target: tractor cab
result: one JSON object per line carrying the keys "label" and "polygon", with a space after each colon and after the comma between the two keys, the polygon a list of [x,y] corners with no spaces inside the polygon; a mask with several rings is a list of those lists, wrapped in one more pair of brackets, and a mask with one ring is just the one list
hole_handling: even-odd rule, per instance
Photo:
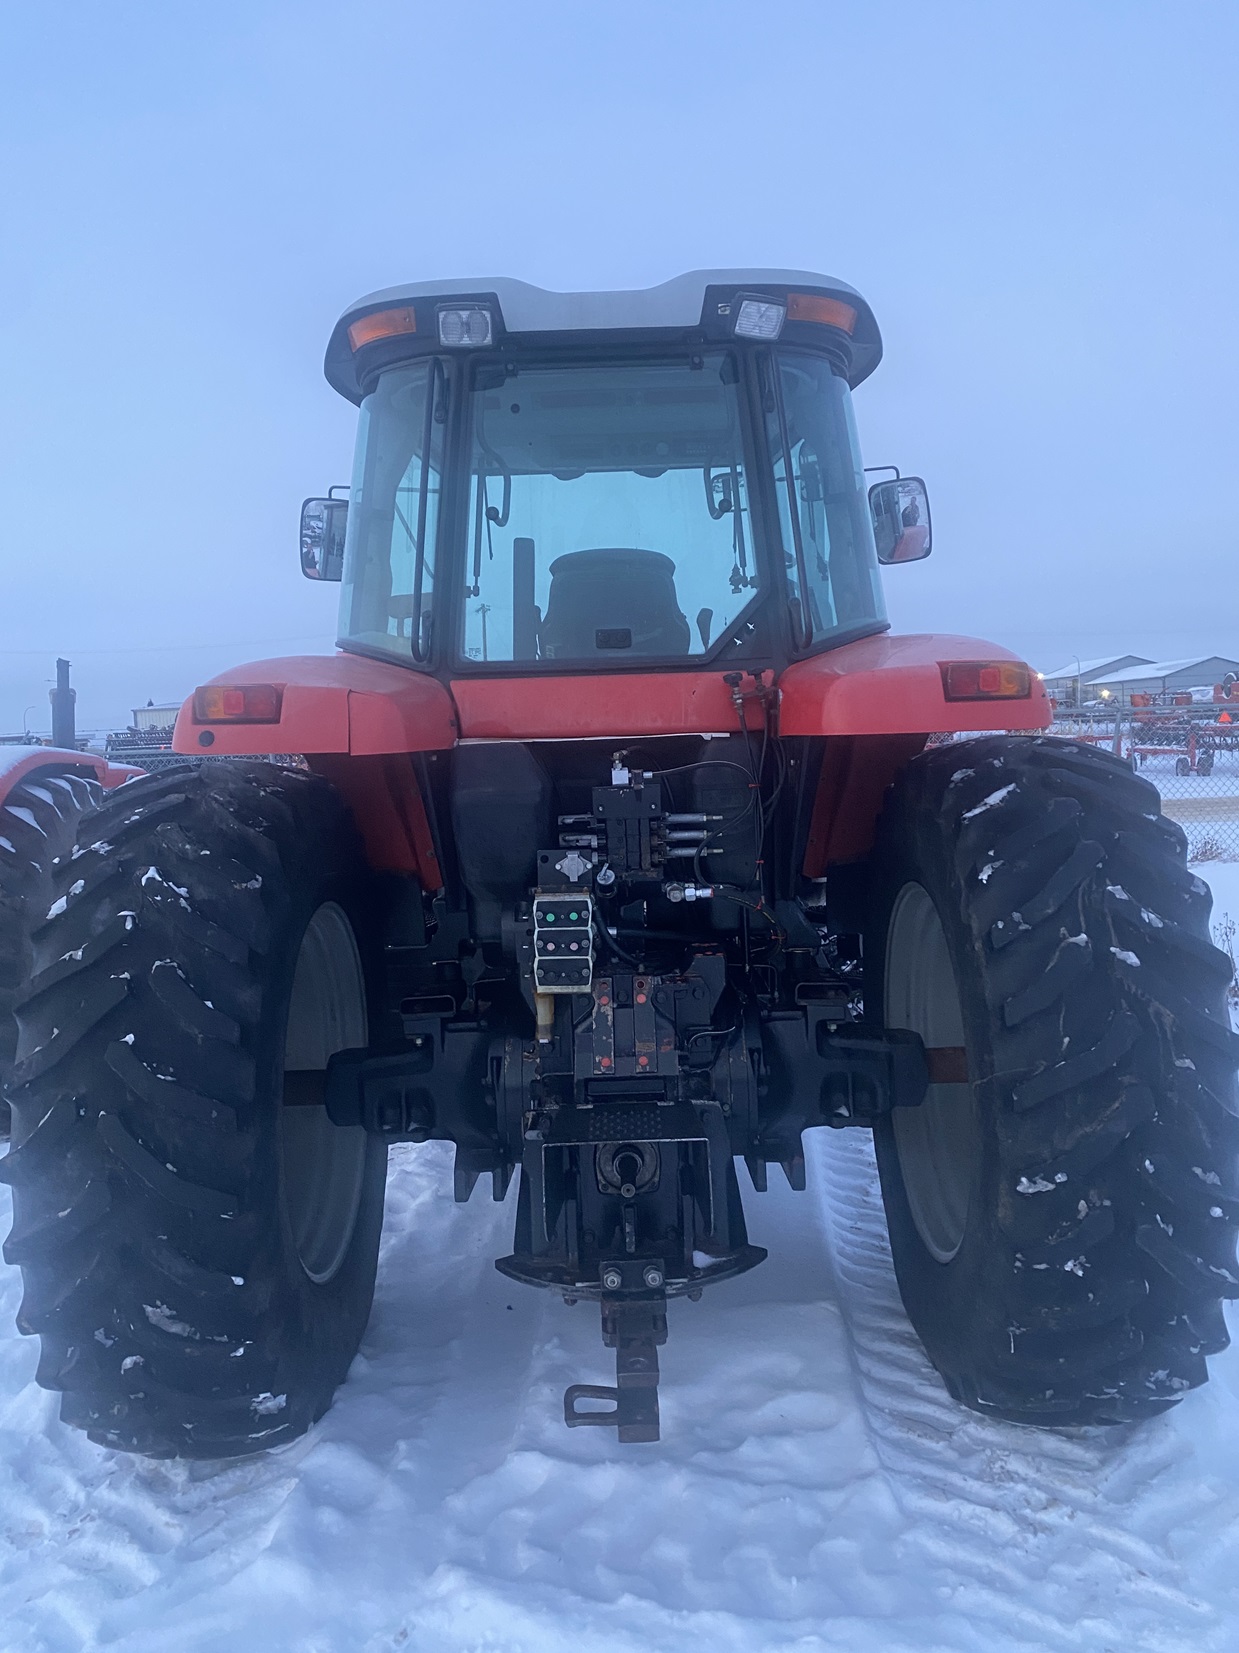
{"label": "tractor cab", "polygon": [[897,478],[866,487],[850,393],[876,366],[882,352],[876,324],[861,295],[839,282],[795,271],[693,273],[645,292],[553,294],[510,280],[418,285],[377,294],[346,312],[328,346],[327,377],[362,410],[349,500],[308,501],[302,515],[302,565],[312,578],[343,578],[340,646],[455,680],[472,675],[731,668],[762,671],[887,628],[877,564],[929,553],[928,510],[921,483]]}

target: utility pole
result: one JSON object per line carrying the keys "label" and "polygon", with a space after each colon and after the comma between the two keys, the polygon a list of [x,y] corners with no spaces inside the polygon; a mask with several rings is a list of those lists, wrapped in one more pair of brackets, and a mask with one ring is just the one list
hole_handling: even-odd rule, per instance
{"label": "utility pole", "polygon": [[56,687],[49,691],[52,717],[52,746],[67,750],[76,750],[75,708],[76,692],[69,683],[70,662],[63,659],[56,659],[57,679]]}

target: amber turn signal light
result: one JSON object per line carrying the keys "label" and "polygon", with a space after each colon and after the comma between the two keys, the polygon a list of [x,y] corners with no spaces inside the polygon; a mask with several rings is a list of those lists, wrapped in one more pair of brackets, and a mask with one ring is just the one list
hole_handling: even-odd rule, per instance
{"label": "amber turn signal light", "polygon": [[946,701],[968,701],[1029,698],[1031,691],[1031,676],[1029,668],[1023,663],[1007,661],[953,661],[939,664]]}
{"label": "amber turn signal light", "polygon": [[822,295],[797,293],[789,293],[787,301],[787,321],[804,321],[833,326],[850,335],[853,331],[857,320],[857,312],[855,308],[839,300]]}
{"label": "amber turn signal light", "polygon": [[347,330],[350,346],[354,352],[365,345],[388,337],[417,333],[415,311],[410,307],[401,307],[374,312],[351,323]]}
{"label": "amber turn signal light", "polygon": [[194,720],[198,723],[275,723],[280,721],[282,705],[282,688],[272,684],[241,685],[223,684],[197,688],[193,697]]}

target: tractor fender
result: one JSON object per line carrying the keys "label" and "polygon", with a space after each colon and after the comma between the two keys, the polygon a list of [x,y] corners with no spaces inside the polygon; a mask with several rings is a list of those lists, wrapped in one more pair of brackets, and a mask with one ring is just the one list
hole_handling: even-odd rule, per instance
{"label": "tractor fender", "polygon": [[784,736],[867,735],[881,736],[994,730],[1029,731],[1048,728],[1052,711],[1042,681],[1030,672],[1030,693],[1025,698],[946,701],[941,667],[953,661],[1020,662],[1019,656],[996,644],[964,636],[883,634],[867,637],[790,665],[780,676],[779,729]]}
{"label": "tractor fender", "polygon": [[112,789],[145,773],[141,769],[126,765],[114,765],[98,755],[73,750],[39,746],[33,747],[20,746],[0,750],[0,807],[15,788],[43,775],[77,773],[97,782],[106,788]]}
{"label": "tractor fender", "polygon": [[443,888],[444,880],[429,815],[411,754],[355,755],[318,754],[307,758],[310,769],[331,783],[349,806],[362,840],[371,869],[414,877],[424,891],[435,892]]}
{"label": "tractor fender", "polygon": [[816,880],[838,864],[857,863],[870,852],[874,842],[877,820],[887,791],[908,761],[924,748],[926,738],[918,733],[868,737],[834,736],[822,742],[822,756],[805,848],[803,875]]}
{"label": "tractor fender", "polygon": [[197,756],[346,753],[361,756],[441,750],[454,745],[458,734],[455,708],[448,690],[430,675],[359,655],[340,653],[333,656],[303,656],[262,660],[232,668],[209,680],[209,685],[271,685],[280,691],[279,718],[268,722],[202,722],[195,716],[194,695],[187,698],[178,716],[172,741],[174,752]]}
{"label": "tractor fender", "polygon": [[210,685],[274,685],[279,691],[279,717],[269,722],[205,722],[196,717],[194,695],[181,708],[174,731],[173,750],[198,757],[294,755],[303,757],[311,770],[329,780],[350,807],[372,869],[415,877],[427,892],[444,887],[433,831],[412,755],[450,749],[457,743],[457,712],[448,690],[434,678],[401,666],[343,652],[334,655],[268,659],[233,668],[211,679]]}

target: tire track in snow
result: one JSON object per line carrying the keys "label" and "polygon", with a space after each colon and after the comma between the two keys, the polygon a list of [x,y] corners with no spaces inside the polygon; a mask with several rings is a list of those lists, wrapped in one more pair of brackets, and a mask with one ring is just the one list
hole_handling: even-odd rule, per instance
{"label": "tire track in snow", "polygon": [[1192,1574],[1193,1552],[1215,1567],[1218,1539],[1228,1551],[1231,1571],[1238,1559],[1239,1494],[1210,1477],[1211,1463],[1198,1461],[1180,1424],[1199,1397],[1140,1429],[1035,1431],[978,1416],[952,1402],[931,1368],[902,1308],[892,1266],[871,1140],[859,1132],[817,1133],[810,1150],[868,1430],[892,1492],[909,1523],[900,1547],[937,1578],[971,1637],[962,1646],[1067,1650],[1130,1649],[1159,1653],[1233,1648],[1233,1631]]}
{"label": "tire track in snow", "polygon": [[[568,1380],[608,1375],[596,1314],[511,1285],[493,1270],[492,1257],[508,1247],[512,1212],[479,1198],[462,1210],[450,1200],[450,1156],[437,1146],[394,1154],[378,1299],[362,1352],[332,1411],[301,1443],[238,1465],[155,1464],[103,1451],[53,1420],[54,1399],[30,1387],[34,1350],[10,1335],[0,1354],[25,1360],[12,1385],[13,1440],[26,1434],[31,1539],[23,1554],[0,1554],[6,1653],[71,1653],[113,1643],[129,1653],[165,1653],[173,1626],[178,1653],[354,1653],[407,1647],[439,1653],[491,1648],[508,1653],[744,1653],[845,1648],[851,1653],[889,1653],[925,1643],[887,1634],[890,1510],[851,1398],[847,1348],[837,1316],[821,1301],[830,1284],[823,1239],[806,1201],[784,1190],[759,1203],[774,1266],[714,1290],[700,1306],[678,1305],[665,1368],[665,1441],[648,1449],[621,1448],[609,1431],[564,1431],[559,1398]],[[17,1504],[17,1479],[0,1459],[0,1508]],[[86,1554],[77,1533],[84,1521],[93,1535]]]}
{"label": "tire track in snow", "polygon": [[[602,1347],[596,1308],[547,1306],[534,1347],[528,1397],[509,1456],[448,1497],[443,1507],[457,1615],[485,1600],[493,1616],[522,1626],[498,1646],[517,1650],[586,1646],[593,1652],[754,1653],[774,1649],[887,1653],[928,1643],[890,1634],[889,1542],[898,1529],[853,1403],[846,1343],[836,1313],[822,1300],[830,1285],[824,1239],[804,1198],[780,1189],[754,1205],[753,1238],[771,1247],[771,1261],[753,1274],[711,1289],[701,1304],[672,1303],[669,1343],[662,1356],[663,1441],[647,1447],[620,1447],[611,1431],[563,1429],[562,1390],[569,1381],[610,1381],[612,1356]],[[464,1647],[458,1620],[444,1620],[436,1646]],[[539,1628],[527,1623],[531,1600],[546,1615]]]}
{"label": "tire track in snow", "polygon": [[[895,1297],[865,1141],[848,1134],[810,1145],[818,1191],[806,1197],[779,1187],[748,1201],[752,1237],[772,1254],[754,1273],[711,1289],[700,1305],[674,1304],[663,1366],[664,1440],[655,1447],[620,1447],[609,1430],[564,1431],[558,1405],[566,1382],[609,1378],[596,1313],[505,1282],[491,1261],[510,1244],[512,1205],[451,1201],[450,1152],[438,1145],[394,1151],[376,1309],[359,1357],[331,1412],[301,1443],[233,1465],[156,1464],[103,1451],[54,1421],[55,1398],[32,1388],[35,1348],[8,1330],[0,1343],[0,1640],[5,1653],[77,1653],[109,1646],[145,1653],[477,1653],[940,1653],[1181,1652],[1225,1649],[1218,1603],[1234,1599],[1236,1496],[1211,1483],[1212,1507],[1184,1470],[1187,1442],[1171,1428],[1123,1439],[1033,1435],[963,1413],[937,1389]],[[1215,1402],[1218,1453],[1236,1407],[1222,1389]],[[17,1271],[0,1271],[0,1308],[16,1308]],[[1207,1608],[1196,1586],[1213,1569]]]}
{"label": "tire track in snow", "polygon": [[446,1543],[440,1507],[451,1491],[506,1456],[522,1398],[521,1371],[528,1367],[543,1303],[531,1292],[520,1298],[494,1271],[492,1260],[511,1228],[512,1206],[494,1207],[478,1193],[465,1210],[452,1201],[450,1155],[435,1144],[424,1150],[394,1149],[375,1310],[362,1349],[333,1408],[308,1436],[279,1451],[232,1463],[158,1462],[106,1451],[57,1421],[58,1398],[33,1386],[37,1345],[11,1329],[21,1288],[17,1269],[0,1269],[0,1392],[12,1398],[0,1406],[0,1617],[4,1653],[72,1653],[114,1640],[133,1653],[165,1653],[172,1623],[178,1650],[355,1648],[385,1621],[392,1581],[404,1584],[411,1571],[431,1572]]}

